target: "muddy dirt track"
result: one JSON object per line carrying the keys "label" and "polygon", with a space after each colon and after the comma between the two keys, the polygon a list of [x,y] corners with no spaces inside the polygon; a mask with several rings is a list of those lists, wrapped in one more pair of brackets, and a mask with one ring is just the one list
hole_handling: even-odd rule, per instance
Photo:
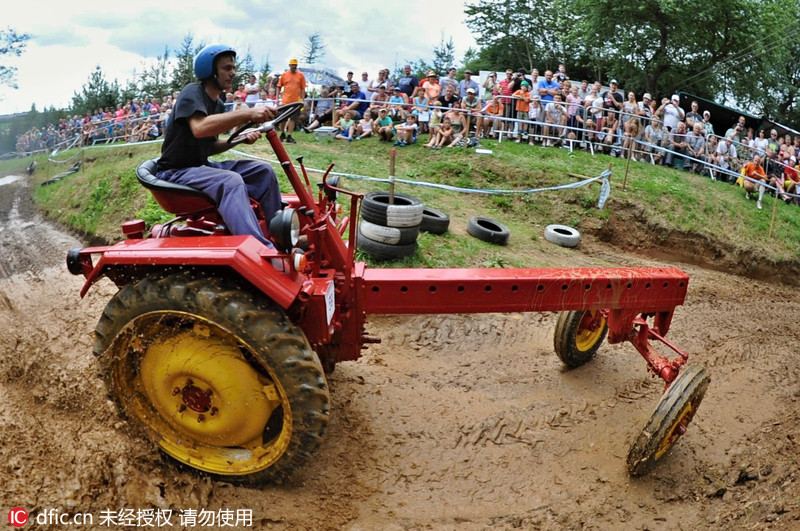
{"label": "muddy dirt track", "polygon": [[[37,219],[29,198],[29,181],[4,179],[0,188],[0,493],[3,520],[11,507],[24,507],[32,516],[52,508],[62,514],[93,513],[95,523],[105,509],[252,510],[253,528],[302,529],[685,529],[800,529],[800,474],[797,459],[800,435],[800,359],[798,355],[800,300],[799,290],[679,264],[691,277],[687,302],[677,310],[669,338],[692,355],[690,363],[704,366],[712,376],[710,389],[689,431],[650,475],[632,480],[625,470],[625,456],[660,396],[662,385],[645,374],[645,364],[631,346],[603,346],[595,360],[577,370],[566,370],[553,353],[552,336],[556,317],[552,314],[392,317],[374,319],[369,329],[384,339],[357,362],[340,364],[330,377],[332,420],[320,452],[285,485],[250,488],[212,480],[179,467],[134,435],[118,417],[96,375],[91,349],[93,328],[114,287],[105,280],[82,301],[77,295],[83,279],[69,275],[64,266],[65,251],[82,243]],[[664,265],[586,238],[580,249],[556,265]]]}

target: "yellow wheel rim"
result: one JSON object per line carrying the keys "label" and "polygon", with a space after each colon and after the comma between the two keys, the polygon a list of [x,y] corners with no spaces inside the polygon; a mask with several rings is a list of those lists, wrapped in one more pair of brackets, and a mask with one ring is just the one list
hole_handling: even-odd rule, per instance
{"label": "yellow wheel rim", "polygon": [[197,316],[175,312],[157,312],[141,316],[131,323],[113,346],[120,361],[114,368],[114,379],[120,401],[127,413],[143,424],[153,440],[172,457],[195,468],[219,475],[245,475],[268,468],[282,456],[288,447],[292,432],[291,410],[285,391],[267,368],[256,365],[247,345],[234,334]]}
{"label": "yellow wheel rim", "polygon": [[670,428],[667,435],[663,440],[654,454],[654,459],[657,460],[661,458],[677,441],[685,432],[688,425],[694,415],[696,407],[693,401],[690,401],[684,408],[678,416],[676,420]]}
{"label": "yellow wheel rim", "polygon": [[583,314],[577,329],[575,339],[576,348],[580,351],[585,352],[591,349],[602,337],[606,323],[606,319],[599,311],[594,312],[586,310]]}

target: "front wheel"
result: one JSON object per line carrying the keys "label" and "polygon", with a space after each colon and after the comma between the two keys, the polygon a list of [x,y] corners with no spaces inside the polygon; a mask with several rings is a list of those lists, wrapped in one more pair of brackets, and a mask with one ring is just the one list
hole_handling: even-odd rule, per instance
{"label": "front wheel", "polygon": [[595,355],[606,335],[608,330],[606,317],[602,311],[598,310],[565,311],[559,314],[554,336],[554,349],[560,360],[572,368],[580,366],[591,360]]}
{"label": "front wheel", "polygon": [[281,308],[264,296],[232,280],[189,272],[149,277],[126,286],[108,303],[96,329],[95,353],[99,358],[100,371],[110,394],[131,423],[170,456],[187,466],[234,481],[256,483],[283,479],[306,460],[319,445],[328,425],[329,393],[320,362],[301,331],[292,325]]}
{"label": "front wheel", "polygon": [[685,432],[704,396],[711,379],[701,367],[684,367],[662,396],[649,421],[630,450],[627,459],[627,467],[631,476],[639,476],[650,470],[667,452]]}

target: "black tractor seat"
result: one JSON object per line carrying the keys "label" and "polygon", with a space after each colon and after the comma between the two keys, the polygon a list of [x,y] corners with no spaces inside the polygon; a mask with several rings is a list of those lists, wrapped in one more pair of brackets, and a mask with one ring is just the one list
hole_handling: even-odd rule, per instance
{"label": "black tractor seat", "polygon": [[183,216],[208,212],[217,208],[216,202],[209,196],[196,188],[159,179],[155,176],[158,159],[151,159],[143,162],[136,168],[136,176],[139,182],[152,193],[153,197],[164,210],[177,216]]}

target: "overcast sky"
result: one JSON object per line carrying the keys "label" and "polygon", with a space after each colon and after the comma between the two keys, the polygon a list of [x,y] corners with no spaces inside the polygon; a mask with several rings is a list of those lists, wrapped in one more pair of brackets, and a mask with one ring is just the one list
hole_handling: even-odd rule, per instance
{"label": "overcast sky", "polygon": [[32,4],[4,10],[2,25],[32,36],[21,58],[1,57],[2,63],[17,66],[18,90],[0,86],[0,114],[27,111],[34,102],[39,111],[51,106],[62,108],[70,106],[74,92],[79,92],[97,65],[101,67],[108,81],[117,79],[122,86],[149,61],[163,53],[166,45],[172,51],[179,49],[185,35],[192,33],[195,43],[226,43],[243,53],[249,49],[257,66],[268,56],[272,68],[283,70],[291,57],[301,58],[309,35],[320,31],[327,52],[320,64],[344,75],[349,68],[356,72],[366,69],[372,78],[378,69],[419,59],[432,60],[434,47],[444,34],[446,40],[452,37],[456,50],[456,58],[459,62],[469,46],[476,48],[474,39],[464,23],[463,0],[401,0],[397,2],[361,2],[329,0],[283,2],[279,0],[136,0],[128,2],[41,0]]}

